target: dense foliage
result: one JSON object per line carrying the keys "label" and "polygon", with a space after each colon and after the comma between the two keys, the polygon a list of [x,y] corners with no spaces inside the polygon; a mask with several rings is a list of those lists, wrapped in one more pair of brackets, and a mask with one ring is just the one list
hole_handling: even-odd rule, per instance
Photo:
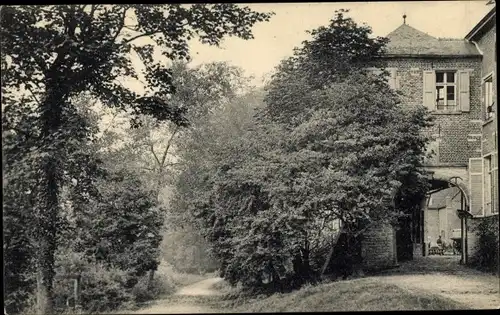
{"label": "dense foliage", "polygon": [[281,290],[316,281],[327,258],[328,249],[333,245],[331,239],[339,225],[348,239],[357,239],[372,223],[396,223],[416,196],[422,196],[428,186],[421,169],[427,137],[420,131],[429,125],[430,119],[424,106],[406,109],[399,106],[398,94],[386,83],[386,74],[374,75],[363,69],[383,53],[385,39],[369,37],[371,30],[365,26],[358,26],[341,11],[336,14],[330,25],[313,31],[313,39],[296,50],[293,56],[282,63],[267,88],[266,105],[255,113],[250,110],[259,107],[237,102],[226,107],[230,110],[239,109],[241,118],[236,127],[225,114],[209,122],[193,139],[205,140],[187,142],[186,152],[182,155],[184,167],[177,184],[176,198],[178,205],[199,218],[214,253],[220,262],[222,275],[233,284],[240,283],[247,288]]}
{"label": "dense foliage", "polygon": [[499,259],[500,238],[498,226],[499,226],[499,216],[491,216],[489,217],[480,219],[476,222],[472,221],[473,231],[478,235],[478,241],[475,249],[474,254],[471,258],[471,264],[483,270],[498,273]]}

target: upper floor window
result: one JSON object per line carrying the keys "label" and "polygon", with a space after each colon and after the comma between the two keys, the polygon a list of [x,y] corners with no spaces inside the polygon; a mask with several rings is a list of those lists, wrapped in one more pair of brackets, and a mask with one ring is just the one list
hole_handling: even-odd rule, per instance
{"label": "upper floor window", "polygon": [[490,119],[493,115],[494,94],[493,89],[493,79],[491,75],[485,79],[483,83],[483,99],[485,111],[485,119]]}
{"label": "upper floor window", "polygon": [[452,111],[456,110],[457,101],[456,98],[456,71],[436,71],[436,102],[437,110],[441,110]]}
{"label": "upper floor window", "polygon": [[451,70],[445,69],[441,70],[423,70],[423,105],[427,107],[430,111],[434,111],[446,113],[470,112],[470,69],[458,70]]}
{"label": "upper floor window", "polygon": [[[397,69],[395,68],[387,68],[385,69],[388,73],[389,71],[389,76],[387,78],[387,82],[390,88],[394,90],[399,89],[399,78],[397,75]],[[382,69],[373,67],[371,68],[367,68],[365,69],[371,72],[371,73],[375,75],[379,75],[382,73]]]}

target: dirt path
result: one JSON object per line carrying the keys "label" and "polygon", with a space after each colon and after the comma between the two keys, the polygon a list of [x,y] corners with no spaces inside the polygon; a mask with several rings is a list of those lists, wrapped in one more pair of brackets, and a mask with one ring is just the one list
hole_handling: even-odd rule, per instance
{"label": "dirt path", "polygon": [[[444,297],[455,301],[466,307],[474,309],[500,309],[499,279],[497,276],[479,272],[457,264],[456,258],[439,257],[433,258],[417,259],[401,264],[400,268],[368,277],[382,283],[393,284],[412,293],[426,292],[430,294]],[[170,314],[193,313],[223,313],[228,311],[214,308],[221,292],[213,288],[215,284],[220,282],[223,278],[210,278],[182,288],[173,295],[163,300],[156,300],[153,304],[134,313],[135,314]]]}
{"label": "dirt path", "polygon": [[392,275],[379,277],[380,282],[388,283],[396,285],[411,292],[423,291],[449,298],[469,307],[475,309],[500,309],[499,279],[493,276],[474,276],[468,277],[452,275],[438,274],[432,274],[430,275]]}
{"label": "dirt path", "polygon": [[396,285],[409,291],[423,291],[449,298],[469,307],[475,309],[496,309],[500,308],[500,280],[497,276],[477,271],[459,264],[459,257],[433,256],[422,258],[417,258],[411,261],[402,263],[400,268],[387,272],[386,275],[377,277],[377,280]]}
{"label": "dirt path", "polygon": [[176,292],[175,295],[180,296],[211,296],[218,295],[221,293],[213,289],[213,286],[217,283],[221,282],[224,279],[220,278],[211,278],[193,284],[185,287]]}
{"label": "dirt path", "polygon": [[134,312],[134,314],[174,314],[197,313],[218,313],[221,311],[209,307],[204,304],[202,297],[207,297],[216,296],[220,294],[217,290],[213,289],[214,285],[222,280],[222,278],[210,278],[185,287],[176,292],[173,296],[163,300],[158,300],[152,305],[147,308]]}

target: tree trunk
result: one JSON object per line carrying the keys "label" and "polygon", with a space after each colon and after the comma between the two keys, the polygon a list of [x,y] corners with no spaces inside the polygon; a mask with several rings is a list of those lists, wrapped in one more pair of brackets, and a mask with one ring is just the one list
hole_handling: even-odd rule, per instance
{"label": "tree trunk", "polygon": [[335,247],[342,233],[342,231],[339,231],[332,241],[332,244],[328,253],[327,258],[321,270],[320,277],[323,276],[326,270],[329,265],[335,249]]}
{"label": "tree trunk", "polygon": [[283,293],[284,290],[283,289],[282,281],[278,273],[274,267],[272,263],[269,266],[270,271],[271,275],[271,282],[274,288],[275,292],[277,291],[278,292]]}
{"label": "tree trunk", "polygon": [[43,271],[41,267],[37,267],[36,284],[36,309],[37,315],[51,314],[53,309],[52,300],[52,293],[44,282]]}
{"label": "tree trunk", "polygon": [[53,314],[53,300],[52,289],[55,272],[54,268],[55,260],[57,223],[58,217],[60,176],[61,168],[59,161],[61,160],[59,147],[61,139],[56,139],[57,133],[60,129],[63,103],[64,99],[61,94],[54,94],[48,93],[48,96],[41,105],[41,126],[44,146],[43,153],[46,155],[41,157],[41,178],[39,186],[37,219],[38,223],[37,228],[38,245],[37,252],[37,267],[38,271],[37,278],[37,314]]}

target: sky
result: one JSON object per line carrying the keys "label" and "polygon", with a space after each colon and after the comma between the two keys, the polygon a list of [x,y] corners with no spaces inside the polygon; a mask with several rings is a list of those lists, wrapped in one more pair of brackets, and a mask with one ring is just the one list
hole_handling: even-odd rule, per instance
{"label": "sky", "polygon": [[[475,0],[471,1],[420,1],[364,2],[274,3],[259,3],[239,4],[260,12],[275,12],[269,21],[256,24],[253,28],[254,39],[247,40],[231,37],[224,40],[219,48],[203,44],[196,40],[191,40],[189,44],[192,58],[191,66],[217,61],[226,61],[236,66],[243,68],[246,74],[255,77],[253,84],[258,86],[263,84],[263,79],[273,71],[280,61],[293,53],[293,48],[301,45],[302,41],[308,39],[307,30],[312,30],[320,26],[328,25],[330,19],[334,16],[334,12],[339,9],[350,9],[348,16],[352,17],[356,23],[361,24],[365,23],[372,27],[373,34],[377,36],[385,36],[403,23],[403,15],[407,14],[406,23],[415,28],[435,37],[462,38],[481,20],[492,7],[486,4],[488,0]],[[137,55],[131,55],[131,59],[139,73],[139,81],[129,78],[124,78],[119,82],[140,94],[149,93],[145,90],[144,79],[140,73],[144,66]],[[117,124],[120,119],[113,119],[108,115],[103,115],[103,124]],[[155,43],[146,38],[141,38],[133,43],[140,45]],[[154,55],[158,57],[157,62],[170,63],[157,51]],[[134,24],[133,16],[126,24]]]}
{"label": "sky", "polygon": [[271,17],[270,21],[257,24],[253,27],[254,40],[244,40],[237,38],[229,38],[224,41],[220,48],[208,46],[195,41],[190,42],[192,61],[193,65],[215,61],[227,61],[244,69],[247,74],[255,76],[257,81],[272,70],[283,59],[292,54],[294,47],[300,46],[302,41],[309,38],[305,32],[327,24],[333,16],[336,9],[350,9],[349,15],[359,24],[365,23],[372,27],[374,35],[385,36],[403,23],[403,14],[407,15],[407,24],[434,37],[463,38],[492,7],[484,0],[473,1],[427,1],[367,2],[273,3],[243,4],[256,11],[263,12],[274,11],[275,15]]}

